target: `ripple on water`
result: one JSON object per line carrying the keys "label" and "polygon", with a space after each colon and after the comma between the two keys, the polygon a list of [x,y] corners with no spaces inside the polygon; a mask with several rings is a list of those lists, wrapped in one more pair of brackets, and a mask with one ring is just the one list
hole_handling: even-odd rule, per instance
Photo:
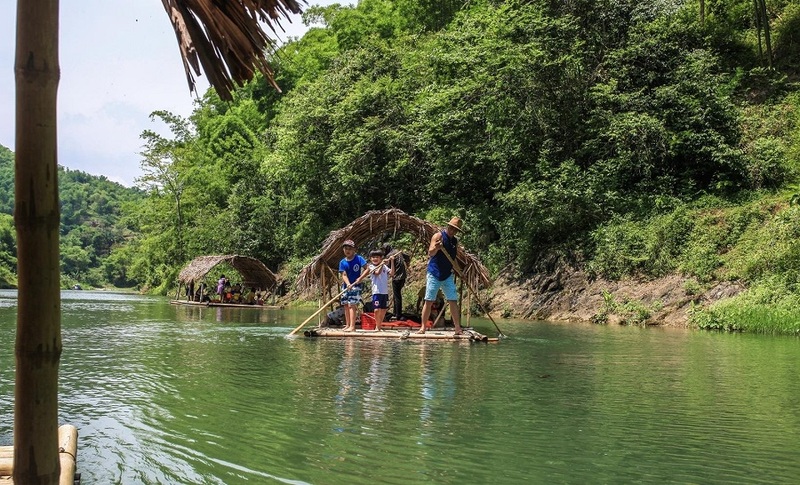
{"label": "ripple on water", "polygon": [[[299,322],[260,322],[256,313],[189,313],[162,302],[130,298],[69,295],[63,326],[64,351],[61,359],[59,420],[79,427],[79,469],[88,483],[312,483],[316,484],[501,483],[792,483],[800,473],[800,382],[795,371],[798,345],[795,340],[610,327],[502,322],[503,331],[512,336],[495,345],[432,344],[428,342],[288,339],[282,337]],[[13,389],[13,353],[0,353],[0,437],[9,435]],[[0,294],[0,325],[13,330],[13,310],[2,308]],[[0,332],[0,340],[7,349],[13,347],[13,331]]]}

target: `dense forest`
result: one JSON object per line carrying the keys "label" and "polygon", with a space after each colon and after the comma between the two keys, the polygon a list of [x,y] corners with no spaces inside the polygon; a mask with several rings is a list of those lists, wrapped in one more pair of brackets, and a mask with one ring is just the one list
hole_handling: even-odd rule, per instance
{"label": "dense forest", "polygon": [[[122,211],[131,211],[137,201],[144,199],[141,191],[124,187],[105,178],[59,167],[59,190],[61,217],[60,232],[60,256],[63,288],[78,284],[93,286],[113,285],[120,287],[131,287],[137,284],[127,276],[128,262],[120,259],[119,254],[112,254],[114,249],[125,245],[136,233],[126,222]],[[6,288],[16,286],[16,246],[13,220],[14,200],[14,164],[13,153],[7,148],[0,145],[0,286]]]}
{"label": "dense forest", "polygon": [[[708,328],[741,328],[745,319],[778,322],[783,331],[800,331],[800,319],[789,316],[800,301],[800,214],[795,204],[800,154],[798,74],[800,67],[800,4],[786,0],[601,0],[549,1],[362,0],[354,6],[309,7],[303,15],[311,30],[271,54],[281,94],[260,78],[236,91],[230,103],[207,91],[188,120],[160,110],[151,115],[169,125],[171,136],[143,132],[142,176],[137,183],[146,196],[130,211],[120,202],[122,218],[103,222],[108,231],[103,250],[72,259],[105,258],[101,278],[162,292],[171,288],[183,263],[200,254],[238,253],[253,256],[290,277],[316,253],[329,231],[343,226],[369,210],[396,207],[424,219],[443,222],[458,214],[470,227],[462,240],[497,274],[502,271],[532,272],[554,257],[584,267],[593,277],[657,277],[676,272],[690,278],[693,292],[722,279],[739,281],[749,289],[731,300],[697,312],[695,323]],[[86,232],[72,235],[64,225],[64,239],[85,242]],[[80,278],[75,261],[67,266]]]}

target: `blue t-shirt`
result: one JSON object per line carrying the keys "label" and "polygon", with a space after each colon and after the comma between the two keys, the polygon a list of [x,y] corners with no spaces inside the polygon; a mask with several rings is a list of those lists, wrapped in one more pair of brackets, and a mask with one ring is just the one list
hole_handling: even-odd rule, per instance
{"label": "blue t-shirt", "polygon": [[[346,272],[348,279],[351,284],[357,280],[363,271],[364,266],[368,263],[366,261],[360,254],[355,254],[352,260],[347,261],[347,257],[342,259],[339,264],[339,273]],[[344,282],[342,286],[346,286]]]}
{"label": "blue t-shirt", "polygon": [[446,280],[452,273],[453,268],[443,251],[447,251],[455,262],[457,251],[457,245],[458,241],[455,236],[450,238],[446,231],[442,230],[442,247],[434,256],[429,259],[427,271],[440,281]]}

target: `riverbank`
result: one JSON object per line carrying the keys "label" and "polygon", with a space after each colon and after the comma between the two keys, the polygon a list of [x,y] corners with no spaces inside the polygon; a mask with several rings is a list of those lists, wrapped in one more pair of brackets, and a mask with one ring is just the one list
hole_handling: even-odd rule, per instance
{"label": "riverbank", "polygon": [[[519,319],[640,325],[657,325],[675,327],[689,327],[691,312],[739,294],[744,290],[744,286],[737,283],[719,282],[702,289],[694,278],[671,275],[657,279],[627,278],[617,281],[601,278],[593,278],[583,269],[561,264],[552,271],[521,275],[512,270],[506,270],[499,275],[488,292],[482,291],[481,295],[494,318],[515,318]],[[309,301],[290,293],[282,299],[287,306],[312,305]],[[403,293],[416,293],[418,287],[411,282]],[[481,310],[473,300],[473,313],[482,314]],[[412,276],[411,281],[419,280],[422,276]]]}
{"label": "riverbank", "polygon": [[724,282],[716,283],[703,290],[695,279],[674,275],[653,279],[627,278],[617,281],[600,278],[594,279],[582,269],[562,265],[553,271],[520,276],[511,271],[506,271],[496,279],[491,291],[490,305],[494,314],[501,317],[559,321],[671,326],[688,327],[691,312],[742,292],[745,288],[738,283]]}

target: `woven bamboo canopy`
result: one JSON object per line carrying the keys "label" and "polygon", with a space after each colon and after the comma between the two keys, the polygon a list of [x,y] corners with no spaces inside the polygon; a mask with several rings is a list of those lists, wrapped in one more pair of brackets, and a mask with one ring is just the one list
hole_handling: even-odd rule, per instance
{"label": "woven bamboo canopy", "polygon": [[247,287],[252,287],[266,289],[273,289],[277,284],[277,276],[271,271],[259,260],[248,256],[232,255],[211,255],[197,257],[181,270],[178,279],[181,284],[197,283],[204,279],[211,270],[221,263],[227,263],[237,271],[242,277],[242,284]]}
{"label": "woven bamboo canopy", "polygon": [[[322,251],[300,272],[296,284],[297,290],[301,292],[324,289],[339,282],[338,271],[339,263],[343,256],[342,245],[345,240],[350,239],[360,248],[367,243],[375,243],[405,233],[414,235],[417,243],[426,250],[432,236],[441,228],[435,224],[407,214],[401,210],[392,208],[382,211],[370,211],[343,228],[331,232],[323,244]],[[464,249],[463,244],[458,244],[456,261],[467,283],[476,289],[486,288],[491,285],[488,269],[475,256]]]}

